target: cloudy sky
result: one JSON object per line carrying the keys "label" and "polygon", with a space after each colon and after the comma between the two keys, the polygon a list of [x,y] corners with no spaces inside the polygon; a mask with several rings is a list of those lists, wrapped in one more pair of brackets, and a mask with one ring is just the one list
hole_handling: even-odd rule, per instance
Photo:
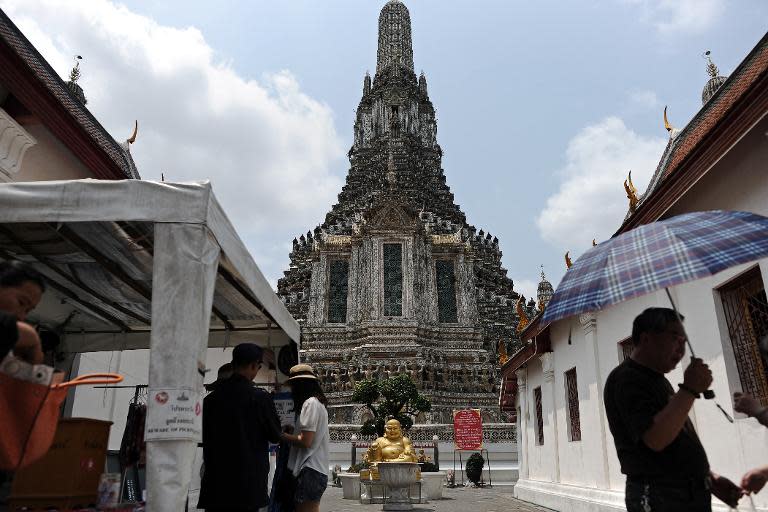
{"label": "cloudy sky", "polygon": [[[426,72],[431,97],[438,113],[438,139],[445,153],[443,164],[448,182],[471,223],[499,237],[504,263],[520,292],[529,296],[536,286],[541,263],[555,285],[563,274],[565,250],[575,258],[595,239],[604,240],[616,230],[628,207],[622,184],[630,168],[637,189],[644,190],[666,144],[661,111],[668,104],[671,123],[681,129],[701,107],[700,94],[707,77],[702,52],[710,50],[722,74],[729,74],[765,33],[768,3],[762,0],[606,0],[602,1],[406,0],[412,18],[416,69]],[[113,136],[122,141],[130,134],[134,118],[139,120],[139,137],[132,150],[143,178],[179,181],[208,179],[259,265],[274,284],[287,264],[292,239],[321,222],[345,180],[354,115],[366,70],[375,70],[377,17],[384,0],[234,0],[220,1],[0,0],[0,5],[62,76],[67,76],[75,54],[83,55],[81,81],[91,110]]]}

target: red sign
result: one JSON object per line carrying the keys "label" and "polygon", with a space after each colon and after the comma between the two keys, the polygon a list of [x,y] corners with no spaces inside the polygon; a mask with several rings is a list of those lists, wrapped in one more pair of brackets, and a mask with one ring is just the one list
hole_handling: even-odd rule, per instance
{"label": "red sign", "polygon": [[454,410],[454,441],[457,450],[480,450],[482,447],[482,421],[480,409],[467,409],[463,410]]}

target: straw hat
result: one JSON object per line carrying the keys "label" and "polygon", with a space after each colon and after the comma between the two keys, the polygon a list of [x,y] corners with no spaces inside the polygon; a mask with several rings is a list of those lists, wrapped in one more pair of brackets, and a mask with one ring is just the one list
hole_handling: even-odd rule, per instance
{"label": "straw hat", "polygon": [[318,380],[314,370],[310,365],[304,364],[297,364],[290,368],[289,373],[289,377],[287,382],[300,379],[307,379]]}

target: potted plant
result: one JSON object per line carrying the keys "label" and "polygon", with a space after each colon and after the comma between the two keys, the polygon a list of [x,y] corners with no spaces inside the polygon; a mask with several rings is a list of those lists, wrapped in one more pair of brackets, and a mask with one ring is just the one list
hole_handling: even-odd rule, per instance
{"label": "potted plant", "polygon": [[485,461],[481,454],[477,453],[473,453],[467,461],[465,470],[466,470],[467,477],[476,487],[483,487],[482,476],[482,472]]}

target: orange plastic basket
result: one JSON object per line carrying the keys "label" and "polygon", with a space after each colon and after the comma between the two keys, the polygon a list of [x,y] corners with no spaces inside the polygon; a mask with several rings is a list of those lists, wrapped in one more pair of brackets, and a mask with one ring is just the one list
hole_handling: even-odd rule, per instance
{"label": "orange plastic basket", "polygon": [[116,384],[123,380],[122,376],[110,373],[99,373],[82,375],[70,381],[51,385],[43,385],[22,380],[0,373],[0,418],[2,418],[2,436],[0,436],[0,470],[15,470],[27,466],[44,455],[50,448],[56,431],[62,404],[70,387],[83,385],[106,384]]}

